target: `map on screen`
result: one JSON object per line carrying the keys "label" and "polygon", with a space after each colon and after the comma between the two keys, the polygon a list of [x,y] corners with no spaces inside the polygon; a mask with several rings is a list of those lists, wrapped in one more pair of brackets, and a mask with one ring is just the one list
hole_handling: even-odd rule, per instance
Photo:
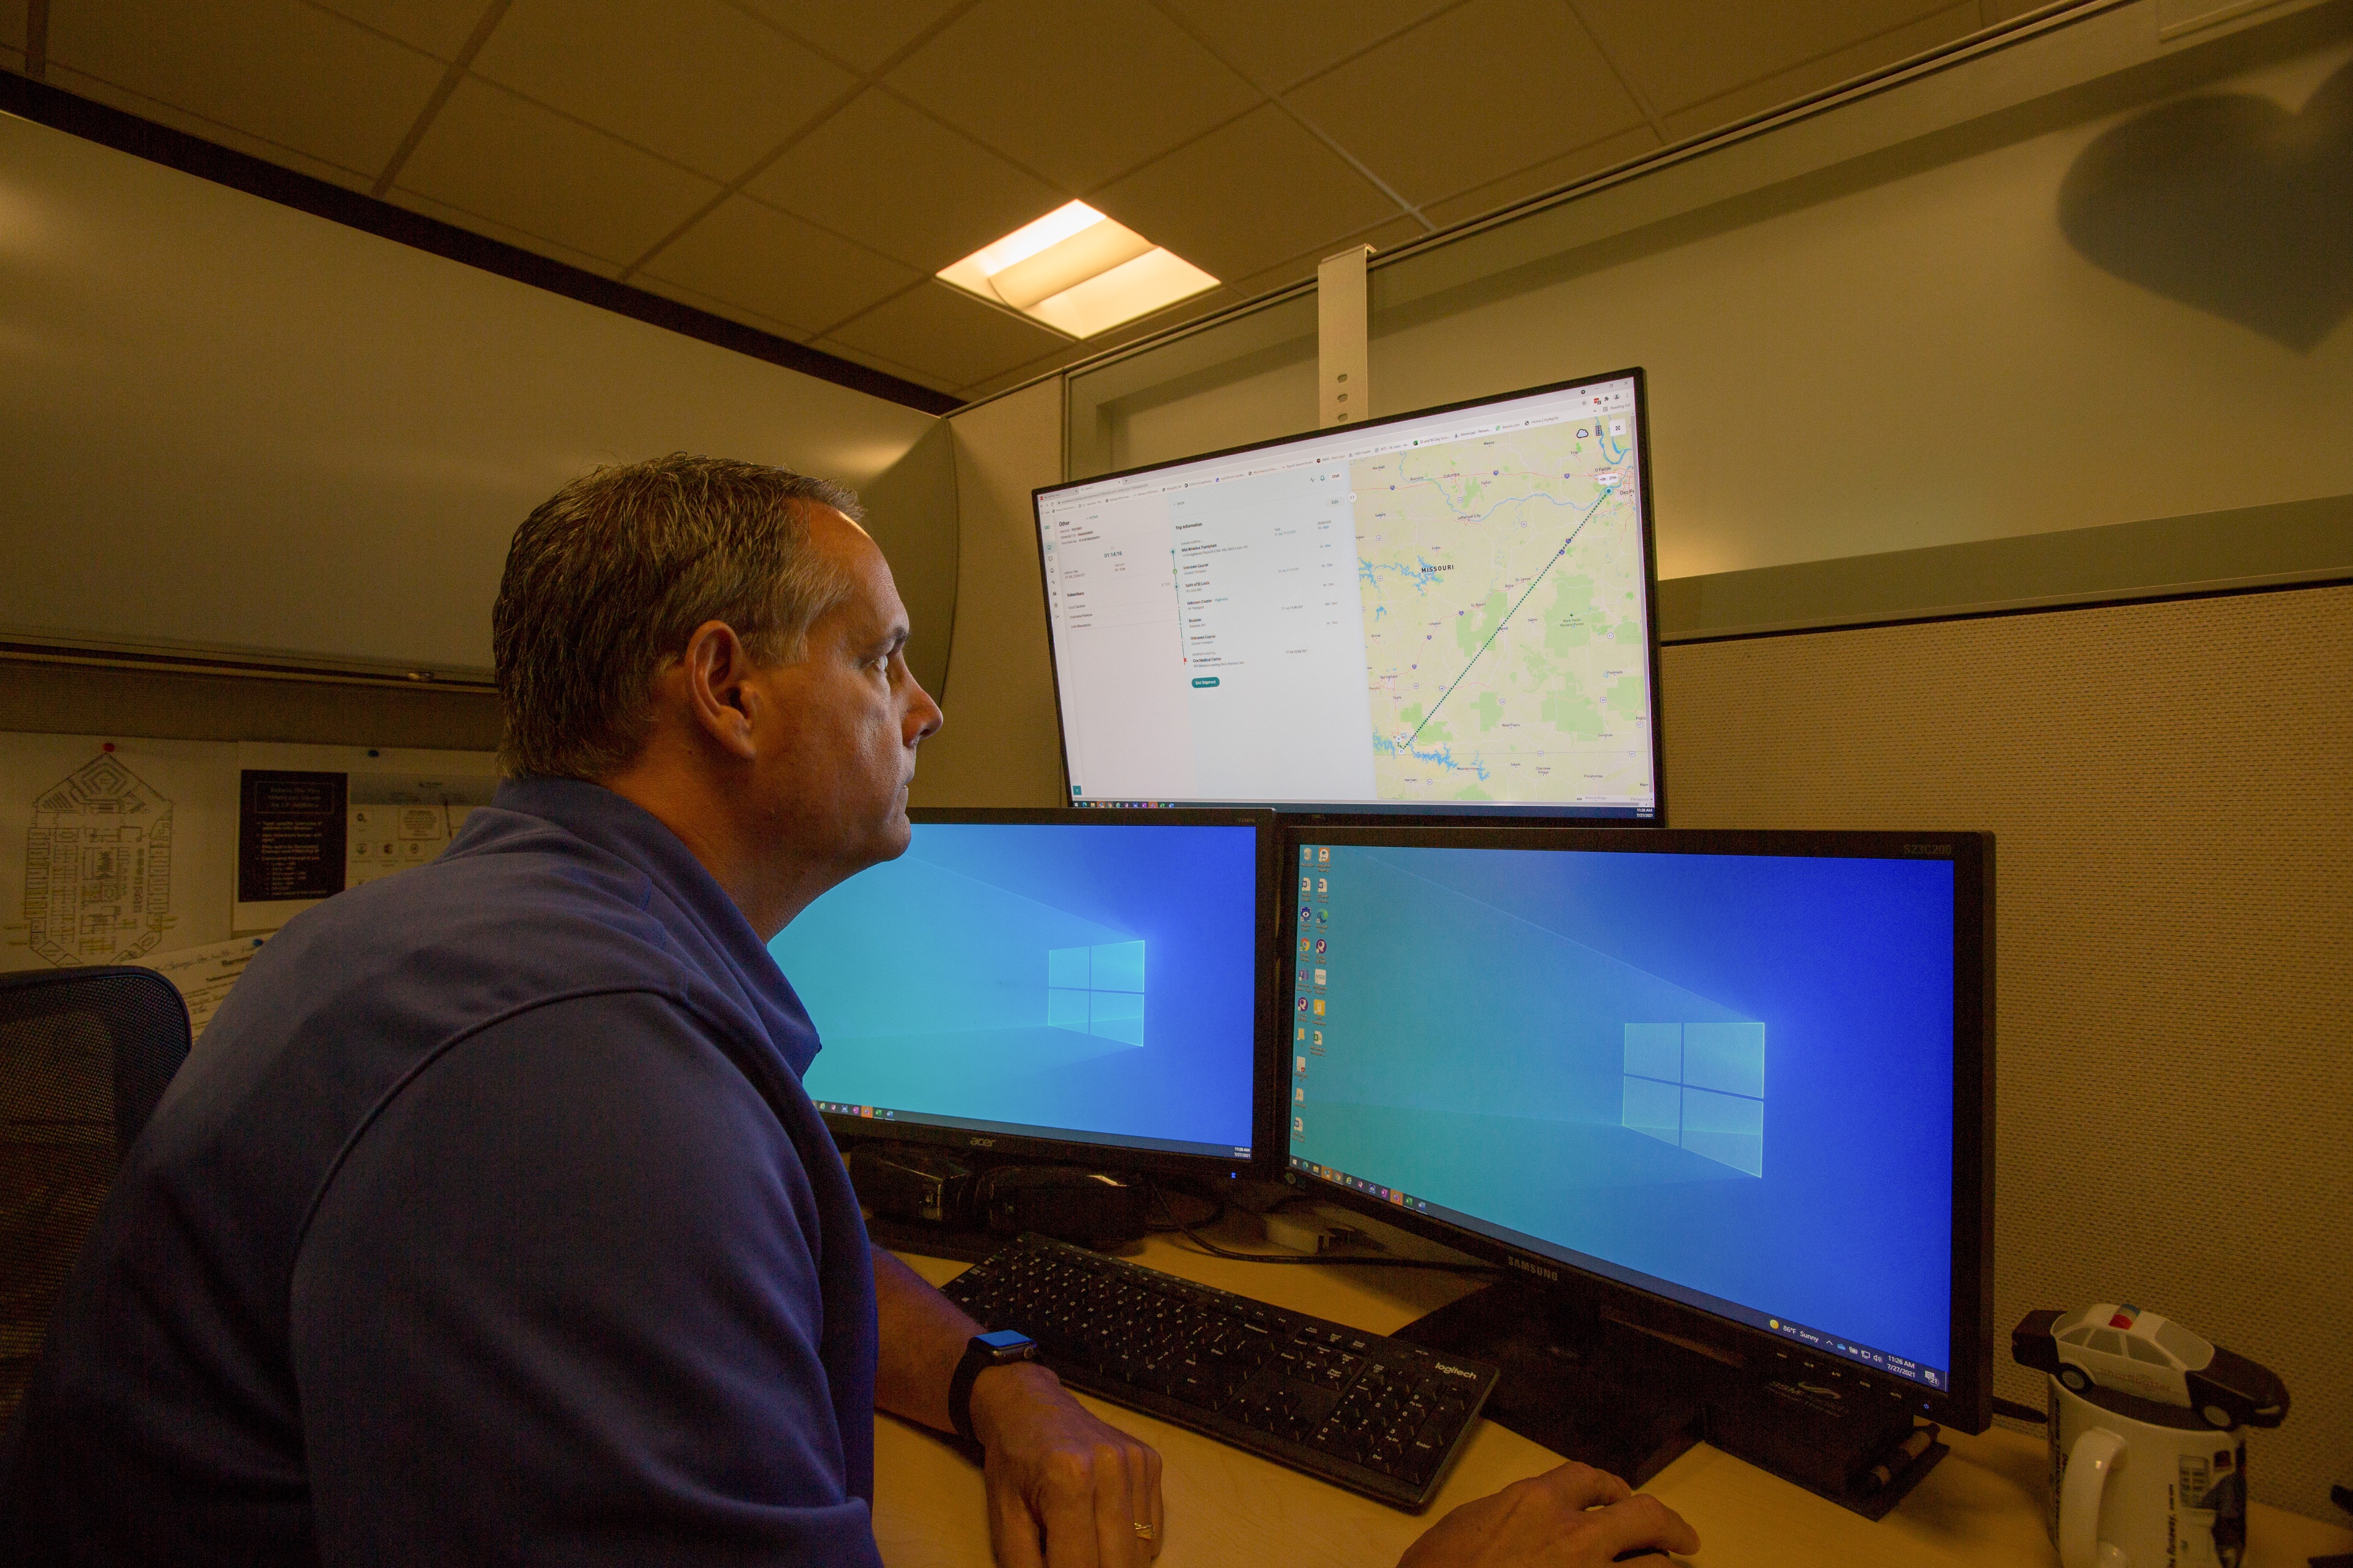
{"label": "map on screen", "polygon": [[1357,504],[1357,562],[1372,715],[1371,742],[1377,795],[1391,802],[1472,798],[1559,800],[1605,795],[1632,798],[1647,783],[1650,753],[1618,742],[1649,720],[1644,573],[1629,415],[1583,425],[1557,424],[1361,458],[1349,466]]}
{"label": "map on screen", "polygon": [[1317,805],[1424,811],[1523,810],[1655,820],[1657,800],[1640,373],[1615,375],[1039,491],[1037,515],[1071,803]]}

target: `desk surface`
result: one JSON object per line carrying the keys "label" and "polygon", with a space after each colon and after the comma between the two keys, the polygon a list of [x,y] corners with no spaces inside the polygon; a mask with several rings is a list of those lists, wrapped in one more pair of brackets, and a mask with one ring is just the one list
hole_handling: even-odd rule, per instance
{"label": "desk surface", "polygon": [[[2042,1437],[1996,1429],[1976,1437],[1947,1432],[1953,1451],[1887,1519],[1876,1525],[1704,1444],[1679,1458],[1645,1489],[1683,1513],[1704,1540],[1697,1568],[1819,1568],[1836,1564],[2056,1566],[2041,1519],[2046,1450]],[[1164,1457],[1168,1540],[1159,1563],[1168,1568],[1279,1562],[1300,1568],[1356,1568],[1392,1563],[1413,1539],[1447,1510],[1559,1462],[1547,1449],[1482,1420],[1427,1514],[1409,1515],[1177,1427],[1086,1397],[1088,1407],[1155,1446]],[[876,1530],[885,1561],[895,1568],[990,1564],[979,1470],[926,1431],[886,1416],[878,1418]],[[1134,1258],[1173,1274],[1385,1334],[1476,1287],[1461,1278],[1431,1272],[1344,1268],[1270,1268],[1215,1258],[1156,1236]],[[2353,1552],[2353,1532],[2255,1504],[2246,1568],[2302,1568],[2310,1554]],[[910,1255],[908,1264],[936,1285],[961,1272],[965,1264]]]}

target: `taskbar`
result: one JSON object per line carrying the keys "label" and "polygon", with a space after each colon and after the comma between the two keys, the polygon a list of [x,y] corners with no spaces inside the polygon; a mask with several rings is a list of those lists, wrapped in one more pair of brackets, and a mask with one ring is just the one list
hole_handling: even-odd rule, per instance
{"label": "taskbar", "polygon": [[1245,800],[1104,799],[1074,797],[1069,803],[1074,808],[1121,809],[1270,809],[1287,816],[1343,818],[1375,816],[1498,818],[1571,818],[1655,823],[1655,806],[1623,803],[1558,802],[1551,803],[1500,802],[1314,802]]}
{"label": "taskbar", "polygon": [[1002,1122],[845,1102],[812,1100],[817,1110],[829,1117],[871,1121],[879,1124],[873,1131],[881,1131],[890,1127],[928,1128],[976,1134],[1014,1137],[1141,1152],[1198,1155],[1228,1162],[1248,1162],[1251,1155],[1250,1147],[1151,1137],[1138,1134],[1108,1134],[1081,1130]]}
{"label": "taskbar", "polygon": [[1603,1277],[1767,1332],[1820,1353],[1833,1354],[1938,1392],[1947,1386],[1944,1370],[1767,1312],[1698,1291],[1503,1227],[1406,1193],[1294,1155],[1288,1158],[1291,1169],[1360,1194]]}

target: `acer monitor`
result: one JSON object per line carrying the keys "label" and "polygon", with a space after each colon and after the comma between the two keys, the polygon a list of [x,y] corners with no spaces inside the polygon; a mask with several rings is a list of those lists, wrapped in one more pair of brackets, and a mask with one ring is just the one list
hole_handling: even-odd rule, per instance
{"label": "acer monitor", "polygon": [[1273,1126],[1272,1023],[1275,827],[1271,813],[1230,810],[1155,813],[915,809],[909,850],[852,877],[813,901],[769,946],[817,1026],[822,1045],[803,1082],[840,1143],[873,1139],[1212,1177],[1249,1169]]}

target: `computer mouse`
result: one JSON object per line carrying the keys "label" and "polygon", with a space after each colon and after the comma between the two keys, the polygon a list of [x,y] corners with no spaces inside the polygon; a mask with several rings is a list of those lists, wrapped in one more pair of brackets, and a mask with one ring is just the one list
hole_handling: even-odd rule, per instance
{"label": "computer mouse", "polygon": [[1664,1549],[1654,1547],[1630,1549],[1613,1557],[1612,1563],[1622,1563],[1651,1556],[1666,1557]]}

